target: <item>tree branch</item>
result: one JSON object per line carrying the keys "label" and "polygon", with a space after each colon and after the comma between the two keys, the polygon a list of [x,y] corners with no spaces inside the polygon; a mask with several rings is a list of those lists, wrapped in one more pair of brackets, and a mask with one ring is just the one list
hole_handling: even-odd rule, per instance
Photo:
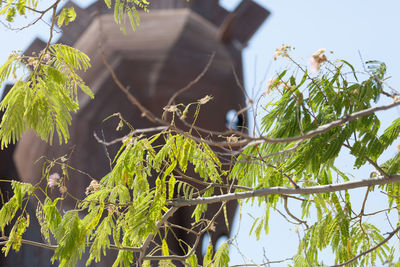
{"label": "tree branch", "polygon": [[195,79],[191,81],[184,87],[175,92],[169,100],[166,106],[170,106],[179,95],[191,88],[197,83],[199,82],[202,77],[206,74],[210,67],[215,57],[215,53],[216,55],[215,51],[211,56],[206,65],[202,71]]}
{"label": "tree branch", "polygon": [[[182,256],[177,255],[161,256],[146,256],[142,259],[147,260],[153,261],[166,260],[173,260],[184,261],[196,252],[194,251],[196,250],[200,240],[200,237],[207,231],[208,231],[215,222],[216,219],[220,214],[223,210],[223,207],[227,204],[224,201],[218,211],[214,214],[213,218],[208,222],[207,226],[198,233],[195,242],[193,246],[187,254]],[[141,263],[140,260],[139,258],[139,263]]]}
{"label": "tree branch", "polygon": [[159,132],[160,132],[165,130],[169,128],[166,126],[158,126],[160,127],[155,127],[140,129],[136,129],[132,131],[128,134],[122,137],[115,139],[111,141],[107,142],[105,140],[101,140],[97,135],[98,134],[94,133],[93,134],[98,143],[108,146],[121,142],[123,143],[126,140],[132,136],[139,133]]}
{"label": "tree branch", "polygon": [[400,182],[400,175],[393,175],[388,178],[380,178],[359,180],[334,184],[298,188],[286,187],[279,187],[263,188],[255,190],[242,192],[231,193],[209,197],[201,197],[193,199],[181,199],[168,202],[168,205],[174,207],[191,206],[201,204],[207,204],[241,199],[266,196],[271,195],[280,195],[284,194],[289,195],[305,195],[334,192],[358,188]]}
{"label": "tree branch", "polygon": [[[153,239],[155,230],[153,233],[149,234],[143,243],[143,244],[140,251],[140,255],[138,260],[139,266],[141,266],[143,261],[146,257],[146,255],[145,254],[147,249],[150,244],[151,240]],[[161,220],[157,223],[156,228],[156,229],[160,229],[165,222],[178,210],[178,207],[172,207],[164,214]]]}
{"label": "tree branch", "polygon": [[343,263],[331,266],[332,267],[339,267],[347,265],[361,257],[369,253],[378,248],[387,242],[400,230],[400,226],[393,230],[395,231],[390,232],[387,238],[386,238],[375,246],[363,252],[351,259]]}
{"label": "tree branch", "polygon": [[[47,249],[51,250],[55,250],[60,246],[56,245],[52,245],[38,242],[24,239],[21,239],[21,243],[27,245],[44,248]],[[122,250],[127,251],[138,252],[142,251],[142,248],[140,247],[133,247],[125,246],[121,247],[111,244],[110,244],[109,248],[113,250]],[[8,241],[8,237],[5,237],[5,236],[1,238],[6,240],[7,241],[2,241],[1,240],[0,245],[5,245]],[[94,243],[88,243],[84,246],[90,246]]]}
{"label": "tree branch", "polygon": [[301,220],[292,214],[289,209],[287,205],[288,204],[287,201],[288,196],[287,198],[287,196],[283,196],[284,202],[284,206],[285,210],[290,217],[295,220],[300,224],[304,224],[306,227],[307,230],[309,227],[306,221]]}
{"label": "tree branch", "polygon": [[[400,105],[400,101],[396,101],[390,104],[381,106],[373,107],[357,112],[351,114],[327,124],[320,126],[314,130],[308,132],[307,134],[288,138],[280,138],[272,139],[263,137],[255,138],[251,142],[247,143],[243,149],[247,148],[247,147],[263,143],[288,143],[296,141],[301,140],[309,139],[313,137],[321,134],[328,131],[333,128],[337,127],[347,122],[353,121],[361,117],[367,116],[379,111],[387,110],[394,107]],[[234,144],[230,143],[231,146],[235,145],[236,146],[240,146],[249,141],[245,140],[244,141],[240,141]]]}

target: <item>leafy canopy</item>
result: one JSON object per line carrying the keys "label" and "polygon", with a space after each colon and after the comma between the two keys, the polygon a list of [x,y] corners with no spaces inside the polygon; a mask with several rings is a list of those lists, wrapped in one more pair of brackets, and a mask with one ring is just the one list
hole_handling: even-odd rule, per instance
{"label": "leafy canopy", "polygon": [[[400,119],[395,119],[387,129],[380,129],[380,121],[374,112],[391,108],[399,104],[396,91],[387,92],[384,85],[386,68],[384,63],[372,61],[366,63],[369,69],[365,76],[361,75],[346,60],[328,61],[322,50],[313,55],[314,74],[290,57],[290,47],[282,45],[275,56],[287,58],[293,64],[270,81],[265,95],[273,96],[271,101],[263,107],[260,134],[254,137],[231,129],[219,135],[219,140],[208,139],[193,135],[194,125],[189,131],[180,129],[173,121],[163,120],[164,129],[152,135],[137,135],[134,131],[125,137],[118,153],[111,163],[113,169],[99,181],[92,180],[86,190],[86,197],[76,201],[76,208],[61,213],[60,207],[68,192],[65,182],[70,168],[65,157],[46,162],[43,169],[43,178],[48,182],[46,187],[12,181],[13,196],[5,200],[0,212],[0,226],[4,242],[2,250],[6,256],[11,249],[18,251],[23,244],[32,244],[22,238],[32,216],[27,211],[28,201],[36,199],[36,215],[44,241],[40,246],[55,250],[51,261],[63,266],[75,266],[85,250],[89,250],[88,264],[98,261],[112,249],[119,250],[113,266],[149,265],[151,261],[157,261],[160,266],[173,266],[178,260],[190,266],[228,266],[231,238],[217,249],[210,244],[201,264],[195,253],[201,237],[213,229],[216,215],[226,213],[226,202],[257,197],[258,205],[266,207],[265,216],[256,218],[250,232],[259,237],[263,231],[268,234],[270,213],[283,204],[288,216],[294,219],[300,239],[298,253],[291,258],[292,266],[321,265],[320,252],[330,247],[335,257],[335,264],[353,266],[370,266],[379,261],[383,263],[396,263],[395,246],[388,241],[400,228],[392,229],[386,238],[387,229],[383,229],[365,219],[384,213],[395,212],[398,222],[400,154],[396,153],[388,160],[381,162],[381,156],[398,138],[400,131]],[[17,141],[25,131],[32,129],[43,140],[52,144],[55,133],[60,143],[68,143],[71,114],[79,109],[78,96],[79,90],[93,98],[93,94],[77,73],[90,67],[89,58],[83,53],[69,46],[49,43],[38,55],[30,57],[13,53],[0,68],[0,85],[9,79],[22,64],[29,66],[29,72],[18,80],[1,102],[0,108],[4,113],[0,125],[1,150]],[[186,254],[179,256],[169,249],[167,234],[173,235],[173,227],[169,220],[176,210],[186,206],[194,206],[192,229],[184,229],[196,236],[193,245],[176,240]],[[356,210],[352,205],[350,188],[366,187],[367,195],[377,187],[386,195],[388,203],[381,210],[371,214]],[[114,6],[116,22],[123,25],[127,16],[133,29],[139,24],[137,8],[146,10],[149,3],[143,0],[106,1],[108,8]],[[369,165],[375,168],[370,180],[356,181],[335,166],[343,150],[354,156],[354,168]],[[10,23],[17,15],[24,15],[27,9],[37,14],[37,1],[3,1],[0,12]],[[185,122],[190,106],[196,106],[195,119],[200,108],[211,100],[208,96],[194,103],[183,103],[163,109]],[[52,24],[67,25],[77,17],[72,8],[64,8]],[[301,216],[295,217],[286,206],[289,197],[301,202]],[[220,203],[220,208],[212,219],[204,216],[210,203]],[[378,106],[380,97],[394,99],[393,104]],[[62,176],[51,170],[59,165],[64,170]],[[61,195],[55,197],[49,193],[57,188]],[[191,170],[198,175],[194,178],[189,176]],[[58,1],[48,9],[57,8]],[[219,191],[221,196],[212,196]]]}

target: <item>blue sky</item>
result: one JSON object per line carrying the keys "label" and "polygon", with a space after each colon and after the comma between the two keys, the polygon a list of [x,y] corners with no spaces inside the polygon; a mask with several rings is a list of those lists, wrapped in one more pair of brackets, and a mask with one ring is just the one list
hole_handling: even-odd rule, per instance
{"label": "blue sky", "polygon": [[[259,30],[244,51],[244,61],[245,85],[252,97],[256,96],[255,92],[262,92],[267,88],[264,80],[272,77],[274,73],[283,67],[279,61],[273,61],[272,56],[277,48],[284,44],[295,46],[294,57],[305,64],[312,54],[321,47],[334,52],[333,56],[328,54],[331,59],[340,58],[349,61],[358,69],[362,68],[360,54],[364,60],[383,60],[387,65],[389,76],[393,76],[388,82],[395,88],[400,88],[400,58],[399,54],[400,40],[398,31],[400,26],[400,0],[383,0],[379,1],[365,0],[307,0],[303,1],[293,0],[256,0],[263,6],[269,9],[272,13],[268,20]],[[265,254],[271,260],[278,260],[294,254],[297,248],[297,237],[292,226],[282,227],[287,224],[282,217],[275,214],[270,226],[270,235],[256,243],[253,237],[248,238],[248,233],[252,220],[251,216],[246,215],[248,211],[255,216],[264,210],[245,206],[242,213],[241,228],[238,237],[238,242],[241,246],[243,254],[257,263],[261,263]],[[20,32],[9,31],[0,25],[0,62],[4,62],[11,50],[24,50],[36,36],[47,38],[48,26],[41,22],[31,28]],[[400,113],[398,109],[378,114],[387,123],[398,117]],[[240,264],[242,256],[233,250],[231,254],[232,263]],[[232,8],[240,1],[234,0],[224,0],[220,3],[228,8]],[[363,178],[368,175],[369,169],[355,173]],[[236,223],[232,232],[237,233],[238,224]],[[329,255],[326,262],[332,263]],[[272,266],[286,266],[286,263]],[[346,167],[346,162],[341,163]],[[292,207],[296,212],[296,206]]]}

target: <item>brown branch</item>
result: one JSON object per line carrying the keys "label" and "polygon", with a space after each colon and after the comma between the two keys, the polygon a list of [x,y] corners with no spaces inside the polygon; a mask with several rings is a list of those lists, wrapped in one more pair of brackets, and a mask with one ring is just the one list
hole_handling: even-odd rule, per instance
{"label": "brown branch", "polygon": [[299,197],[288,195],[285,196],[288,198],[289,198],[304,202],[310,202],[314,203],[315,202],[314,200],[304,199]]}
{"label": "brown branch", "polygon": [[[263,137],[255,138],[250,142],[247,140],[233,144],[237,146],[243,146],[245,143],[246,145],[243,149],[247,148],[248,146],[252,146],[257,144],[266,143],[288,143],[296,141],[309,139],[313,137],[328,131],[333,128],[340,126],[347,122],[353,121],[361,117],[367,116],[374,113],[378,111],[387,110],[394,107],[400,105],[400,101],[396,101],[390,104],[374,107],[369,108],[361,111],[350,114],[340,119],[334,121],[330,123],[322,125],[311,131],[303,135],[287,138],[280,138],[272,139]],[[224,146],[225,144],[220,143]]]}
{"label": "brown branch", "polygon": [[39,60],[39,62],[41,62],[49,47],[53,36],[53,31],[56,21],[56,15],[58,4],[59,4],[61,0],[57,0],[48,10],[53,9],[52,17],[51,22],[50,31],[50,35],[43,53],[42,54]]}
{"label": "brown branch", "polygon": [[389,175],[374,161],[368,157],[366,157],[366,159],[379,173],[380,174],[384,177],[387,178],[389,178]]}
{"label": "brown branch", "polygon": [[151,241],[154,237],[154,232],[162,227],[167,220],[178,210],[178,207],[172,207],[165,213],[160,221],[156,223],[156,228],[153,232],[153,233],[149,234],[143,243],[143,244],[140,250],[140,253],[138,261],[140,267],[142,264],[143,260],[147,259],[146,258],[145,254],[149,245]]}
{"label": "brown branch", "polygon": [[287,196],[283,196],[284,202],[284,206],[285,210],[290,217],[298,222],[298,223],[303,224],[307,227],[305,228],[308,229],[309,227],[306,221],[301,220],[297,218],[297,217],[292,214],[288,208],[287,203]]}
{"label": "brown branch", "polygon": [[198,178],[191,177],[187,175],[179,170],[173,170],[180,176],[175,175],[176,178],[180,179],[184,179],[201,185],[209,187],[222,188],[231,188],[245,190],[251,190],[251,188],[245,186],[235,185],[224,184],[205,182],[203,181],[198,179]]}
{"label": "brown branch", "polygon": [[130,93],[128,89],[124,86],[118,78],[112,67],[107,61],[104,52],[102,54],[102,59],[104,64],[108,70],[114,82],[127,97],[130,102],[135,106],[139,108],[139,109],[142,113],[142,116],[145,117],[154,123],[158,123],[165,126],[168,126],[168,123],[156,117],[152,112],[142,105],[138,99]]}
{"label": "brown branch", "polygon": [[[376,169],[379,174],[386,178],[389,178],[389,176],[376,162],[369,158],[370,157],[365,156],[366,161],[370,164]],[[350,145],[348,140],[347,139],[347,144],[343,144],[343,146],[347,148],[351,151],[353,150],[353,147]],[[355,133],[354,132],[355,138],[356,141],[357,139]]]}
{"label": "brown branch", "polygon": [[184,227],[179,225],[168,222],[166,222],[164,226],[166,228],[171,227],[179,229],[184,231],[188,233],[191,233],[195,235],[199,235],[197,234],[199,233],[189,228]]}
{"label": "brown branch", "polygon": [[[233,124],[235,120],[235,119],[239,118],[240,115],[242,115],[245,117],[245,115],[243,115],[246,112],[252,107],[250,106],[246,107],[245,107],[236,112],[234,116],[231,120],[229,124],[229,129],[230,131],[234,131],[234,129],[232,129]],[[241,131],[237,129],[235,132],[239,132]],[[242,124],[240,127],[243,129],[243,128]]]}
{"label": "brown branch", "polygon": [[[29,245],[37,247],[39,247],[47,249],[54,250],[58,248],[58,245],[51,245],[43,243],[33,241],[22,239],[21,242],[23,244]],[[9,241],[2,241],[1,243],[0,241],[0,245],[4,245]],[[3,238],[7,240],[8,240],[8,237],[1,237]]]}
{"label": "brown branch", "polygon": [[368,179],[352,181],[334,184],[305,187],[296,188],[290,187],[272,187],[242,192],[231,193],[209,197],[201,197],[193,199],[181,199],[167,202],[169,206],[175,207],[190,206],[201,204],[207,204],[228,201],[272,195],[281,195],[285,194],[290,195],[305,195],[334,192],[370,186],[382,185],[391,183],[400,182],[400,175],[392,175],[389,179],[385,178],[377,179]]}
{"label": "brown branch", "polygon": [[278,209],[274,210],[280,214],[278,215],[281,215],[288,223],[296,225],[302,224],[297,222],[292,221],[282,212]]}
{"label": "brown branch", "polygon": [[[33,12],[39,13],[40,14],[39,17],[38,17],[31,22],[24,26],[19,28],[13,28],[5,24],[4,22],[0,21],[1,24],[8,29],[14,31],[20,31],[32,26],[38,22],[38,21],[43,19],[43,17],[46,13],[52,9],[56,9],[61,0],[58,0],[50,6],[44,10],[40,11],[29,7],[30,6],[25,6],[25,8]],[[53,17],[55,17],[55,13],[53,11]],[[51,31],[53,31],[54,25],[52,28],[51,26]],[[50,41],[52,38],[53,37],[50,37]],[[15,5],[14,3],[11,5]]]}
{"label": "brown branch", "polygon": [[363,212],[365,211],[365,207],[366,203],[369,193],[370,188],[369,185],[366,191],[362,205],[362,207],[360,213],[361,217],[366,214]]}
{"label": "brown branch", "polygon": [[215,51],[211,56],[209,60],[206,65],[202,71],[195,79],[191,81],[184,87],[179,90],[173,94],[169,100],[167,105],[165,106],[170,106],[178,96],[186,91],[192,87],[197,83],[200,81],[200,80],[206,73],[209,69],[213,61],[215,56]]}
{"label": "brown branch", "polygon": [[[146,256],[142,259],[145,260],[155,261],[164,260],[177,260],[182,262],[184,261],[192,255],[193,255],[200,241],[200,237],[207,231],[209,230],[214,223],[216,219],[220,214],[223,210],[223,209],[226,204],[224,201],[219,209],[208,223],[207,226],[198,233],[194,244],[190,251],[185,255],[181,256],[176,255],[164,256]],[[140,261],[139,259],[139,263],[140,265]]]}
{"label": "brown branch", "polygon": [[372,212],[368,213],[364,213],[364,216],[373,216],[380,213],[390,211],[395,209],[398,210],[400,209],[400,206],[394,206],[396,207],[386,208],[388,209],[379,210]]}
{"label": "brown branch", "polygon": [[257,151],[261,161],[268,166],[276,170],[276,171],[281,173],[281,175],[285,176],[289,181],[295,188],[299,188],[299,187],[290,176],[285,173],[276,166],[272,164],[266,162],[262,156],[261,155],[260,151],[258,147],[256,147]]}
{"label": "brown branch", "polygon": [[266,266],[272,264],[282,263],[287,261],[291,261],[294,259],[292,258],[285,258],[287,259],[279,260],[269,261],[269,260],[263,263],[257,264],[258,263],[248,264],[241,264],[229,266],[232,267],[239,267],[254,266],[258,266],[256,267],[262,266]]}
{"label": "brown branch", "polygon": [[[51,250],[55,250],[59,247],[58,245],[54,245],[42,243],[34,241],[23,239],[21,239],[21,243],[27,245],[43,248]],[[142,251],[142,248],[140,247],[129,247],[127,246],[121,247],[111,244],[110,244],[109,248],[115,250],[122,250],[127,251],[138,252]],[[0,241],[0,245],[5,245],[8,241],[2,241],[1,243]],[[8,240],[8,237],[4,236],[0,239]],[[87,243],[86,246],[90,246],[94,243]]]}
{"label": "brown branch", "polygon": [[166,126],[161,126],[157,127],[147,128],[142,129],[138,129],[134,130],[128,134],[120,138],[115,139],[111,141],[107,142],[99,138],[96,133],[93,133],[94,136],[98,143],[108,146],[121,142],[123,142],[132,136],[136,134],[141,133],[157,132],[162,131],[168,129],[168,127]]}

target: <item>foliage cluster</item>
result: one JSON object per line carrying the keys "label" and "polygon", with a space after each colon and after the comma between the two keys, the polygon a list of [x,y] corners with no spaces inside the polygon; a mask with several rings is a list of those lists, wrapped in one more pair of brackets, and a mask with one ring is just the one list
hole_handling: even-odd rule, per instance
{"label": "foliage cluster", "polygon": [[[47,188],[12,181],[14,195],[4,203],[0,211],[0,222],[5,256],[12,249],[18,251],[25,240],[21,237],[29,226],[30,216],[26,208],[31,199],[37,199],[36,216],[40,224],[44,242],[39,246],[54,250],[52,261],[62,266],[74,266],[87,247],[91,251],[86,263],[97,262],[111,249],[119,250],[114,266],[130,266],[134,263],[147,266],[153,261],[158,261],[160,266],[173,266],[176,260],[193,267],[200,264],[194,252],[202,235],[213,228],[215,219],[203,216],[210,203],[221,203],[219,213],[226,213],[225,202],[257,197],[258,203],[267,209],[265,216],[256,219],[251,230],[258,238],[263,230],[268,233],[270,211],[282,205],[301,228],[301,239],[298,252],[292,259],[293,266],[314,266],[324,264],[318,255],[329,246],[335,256],[335,264],[352,266],[373,265],[379,260],[383,263],[395,263],[396,246],[386,242],[400,230],[397,219],[395,228],[385,238],[385,231],[364,219],[385,212],[394,212],[399,216],[400,154],[396,153],[388,160],[381,162],[381,157],[400,135],[400,119],[395,119],[387,129],[380,129],[380,122],[375,112],[400,105],[396,91],[387,92],[384,85],[386,68],[384,63],[373,61],[367,62],[368,70],[365,80],[346,60],[328,61],[319,51],[318,74],[313,74],[292,59],[289,53],[290,47],[284,46],[285,52],[278,55],[288,58],[292,65],[277,75],[270,83],[267,94],[275,96],[264,108],[259,135],[254,137],[231,129],[221,135],[226,141],[204,139],[178,128],[173,121],[162,120],[167,127],[151,136],[129,134],[112,162],[113,169],[99,181],[93,180],[87,189],[87,197],[76,202],[76,208],[62,213],[58,208],[69,191],[63,185],[68,176],[67,171],[61,176],[54,176],[51,168],[59,164],[65,169],[69,168],[63,158],[48,163],[43,169],[43,178],[48,180]],[[29,73],[18,80],[3,100],[0,107],[4,113],[0,126],[1,149],[17,141],[24,131],[31,129],[41,138],[51,144],[56,133],[61,143],[68,142],[71,113],[78,110],[78,89],[93,98],[93,94],[76,72],[90,67],[89,58],[80,51],[65,45],[49,45],[36,56],[29,57],[13,53],[0,69],[0,85],[10,78],[22,63],[30,67]],[[186,253],[183,257],[175,254],[169,248],[166,236],[174,231],[167,221],[177,209],[186,206],[196,206],[192,216],[194,228],[185,230],[197,232],[195,244],[180,243]],[[372,215],[352,208],[350,188],[366,187],[366,196],[377,187],[387,195],[388,205]],[[108,8],[114,6],[116,23],[124,23],[126,13],[133,28],[139,23],[137,8],[147,9],[148,2],[138,0],[106,1]],[[369,165],[375,169],[371,179],[356,181],[334,165],[344,150],[354,156],[354,168]],[[229,245],[233,240],[229,240],[216,250],[210,243],[202,266],[229,266]],[[37,1],[5,1],[0,12],[10,23],[16,15],[25,15],[25,9],[35,12]],[[57,23],[66,25],[76,17],[73,9],[64,9],[59,13]],[[297,218],[287,208],[288,197],[301,201],[301,217]],[[380,96],[394,100],[390,105],[378,106]],[[53,198],[48,193],[59,185],[61,196]],[[184,107],[205,105],[207,100],[193,103],[181,103]],[[197,174],[196,184],[188,174],[191,169]],[[166,111],[178,114],[178,110],[170,107]],[[11,225],[11,231],[5,235],[6,225]],[[157,243],[154,249],[149,249],[149,242]],[[43,201],[38,195],[43,193],[47,196]],[[175,116],[183,121],[189,116]],[[223,164],[221,158],[228,159],[229,164]],[[212,196],[216,192],[222,192],[221,196]],[[47,10],[58,7],[56,3]]]}

